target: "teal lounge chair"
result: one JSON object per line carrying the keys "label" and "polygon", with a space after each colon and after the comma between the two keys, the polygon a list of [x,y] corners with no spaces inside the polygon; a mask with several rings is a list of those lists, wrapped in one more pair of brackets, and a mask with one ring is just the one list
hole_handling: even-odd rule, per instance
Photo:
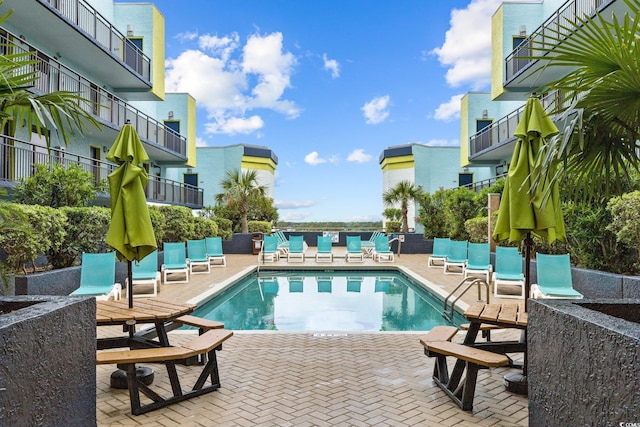
{"label": "teal lounge chair", "polygon": [[464,267],[464,278],[481,276],[485,278],[486,283],[489,284],[493,267],[490,260],[490,248],[489,243],[469,243],[468,248],[468,257],[466,265]]}
{"label": "teal lounge chair", "polygon": [[347,248],[346,257],[346,261],[349,262],[355,261],[360,262],[364,262],[364,255],[362,251],[361,239],[359,235],[357,236],[346,236]]}
{"label": "teal lounge chair", "polygon": [[388,236],[384,235],[378,235],[375,239],[374,260],[380,262],[394,262],[394,255],[390,248],[389,240]]}
{"label": "teal lounge chair", "polygon": [[383,292],[385,293],[389,291],[390,286],[393,279],[388,277],[377,277],[375,281],[375,292]]}
{"label": "teal lounge chair", "polygon": [[[493,275],[494,283],[494,296],[504,298],[525,298],[525,278],[523,272],[523,260],[521,255],[516,247],[504,247],[498,246],[496,249],[496,267]],[[500,290],[505,287],[517,287],[518,293],[505,293]]]}
{"label": "teal lounge chair", "polygon": [[[187,261],[189,268],[190,274],[199,274],[210,273],[210,262],[208,256],[207,257],[206,240],[204,239],[197,240],[188,240],[187,243],[188,258]],[[194,267],[203,265],[206,269],[194,271]]]}
{"label": "teal lounge chair", "polygon": [[375,248],[375,242],[377,237],[382,235],[384,234],[378,231],[374,231],[368,240],[361,241],[361,245],[364,252],[366,256],[370,256],[374,254]]}
{"label": "teal lounge chair", "polygon": [[115,282],[115,252],[109,252],[107,253],[82,253],[82,258],[80,278],[80,287],[73,291],[70,295],[94,296],[98,300],[108,300],[112,297],[115,301],[120,299],[122,289],[121,284]]}
{"label": "teal lounge chair", "polygon": [[222,241],[222,237],[205,237],[206,255],[208,259],[211,266],[216,267],[226,267],[226,258],[223,252]]}
{"label": "teal lounge chair", "polygon": [[274,262],[279,260],[278,240],[276,236],[270,235],[272,236],[265,236],[261,253],[263,263],[264,262]]}
{"label": "teal lounge chair", "polygon": [[287,253],[287,262],[304,262],[305,252],[305,243],[302,235],[293,235],[289,237],[289,249]]}
{"label": "teal lounge chair", "polygon": [[[449,246],[450,238],[433,238],[433,246],[432,253],[428,259],[428,267],[442,267],[448,255]],[[436,264],[435,261],[440,262],[440,264]]]}
{"label": "teal lounge chair", "polygon": [[[164,283],[189,283],[189,268],[187,263],[185,242],[166,242],[163,244],[164,260],[161,269]],[[173,280],[169,281],[167,277],[170,275],[183,275],[186,277],[182,280]]]}
{"label": "teal lounge chair", "polygon": [[[450,240],[449,245],[448,254],[445,261],[443,270],[444,274],[462,274],[467,261],[468,253],[468,241],[465,240],[459,241]],[[455,268],[460,270],[451,270],[451,268]]]}
{"label": "teal lounge chair", "polygon": [[317,283],[317,287],[318,293],[331,293],[332,291],[332,277],[328,277],[327,276],[323,277],[317,277],[316,279]]}
{"label": "teal lounge chair", "polygon": [[316,262],[333,262],[332,244],[332,240],[330,236],[318,236],[317,241],[317,249],[315,258]]}
{"label": "teal lounge chair", "polygon": [[277,295],[279,290],[279,285],[277,277],[267,277],[265,278],[260,278],[259,281],[263,295]]}
{"label": "teal lounge chair", "polygon": [[[148,255],[139,262],[135,261],[132,262],[132,281],[133,297],[157,297],[158,289],[161,279],[161,274],[158,268],[158,254],[157,250]],[[136,286],[139,290],[144,285],[151,286],[152,292],[142,293],[135,294]]]}
{"label": "teal lounge chair", "polygon": [[358,277],[348,277],[346,278],[347,282],[347,286],[346,288],[347,292],[360,292],[361,290],[361,286],[364,279],[365,278],[361,277],[357,276]]}
{"label": "teal lounge chair", "polygon": [[297,277],[292,277],[288,279],[289,285],[289,292],[292,293],[303,293],[304,291],[304,281],[303,277],[299,277],[295,276]]}
{"label": "teal lounge chair", "polygon": [[569,254],[556,255],[540,254],[536,254],[537,266],[537,275],[538,283],[531,286],[532,298],[561,298],[580,299],[584,296],[572,287],[572,280],[570,260]]}

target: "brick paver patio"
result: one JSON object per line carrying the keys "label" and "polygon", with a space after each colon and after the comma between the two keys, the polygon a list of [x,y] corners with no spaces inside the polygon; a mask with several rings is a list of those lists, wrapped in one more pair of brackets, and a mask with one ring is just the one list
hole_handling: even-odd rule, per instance
{"label": "brick paver patio", "polygon": [[[501,378],[513,369],[504,368],[480,371],[473,412],[462,411],[435,384],[431,378],[434,360],[425,356],[419,341],[420,333],[300,332],[260,332],[238,331],[218,353],[222,387],[217,391],[139,416],[131,415],[127,390],[111,389],[109,383],[114,366],[97,366],[97,419],[100,426],[376,426],[528,426],[527,398],[505,391]],[[210,275],[193,275],[189,284],[162,285],[159,297],[188,300],[217,287],[226,280],[256,263],[256,256],[228,255],[228,267],[214,269]],[[394,264],[405,267],[446,292],[460,281],[460,276],[443,275],[440,269],[426,269],[426,255],[401,255]],[[154,387],[160,387],[165,394],[170,394],[169,383],[164,366],[149,364],[155,371]],[[179,366],[183,386],[193,385],[201,367]],[[493,331],[493,339],[518,339],[518,331]],[[192,334],[178,331],[170,333],[171,343],[179,343],[190,338]],[[101,335],[120,334],[121,330],[109,328],[98,330]],[[460,342],[465,335],[461,331],[453,340]],[[462,298],[469,303],[475,299],[475,294]],[[364,265],[375,266],[369,260]]]}

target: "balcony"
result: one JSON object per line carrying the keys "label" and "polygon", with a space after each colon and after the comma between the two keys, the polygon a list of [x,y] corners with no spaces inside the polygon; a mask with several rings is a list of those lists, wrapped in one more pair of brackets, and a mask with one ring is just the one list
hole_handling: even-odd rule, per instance
{"label": "balcony", "polygon": [[[15,35],[8,33],[8,37],[0,35],[0,46],[10,46],[13,53],[29,53],[39,76],[34,90],[44,94],[54,91],[63,90],[74,92],[93,102],[84,104],[84,109],[99,119],[104,124],[112,128],[115,132],[105,132],[101,144],[112,143],[118,130],[129,120],[135,127],[151,158],[158,162],[174,163],[178,164],[183,163],[187,157],[187,143],[186,138],[139,110],[133,107],[112,93],[85,78],[27,43],[23,43],[19,46],[13,43]],[[100,135],[95,137],[100,140]]]}
{"label": "balcony", "polygon": [[[509,158],[513,151],[515,142],[514,135],[515,130],[521,118],[526,105],[522,105],[521,107],[469,137],[469,160],[471,160],[476,164],[495,164],[505,159]],[[552,92],[542,97],[541,102],[546,111],[554,111],[561,102],[557,92]]]}
{"label": "balcony", "polygon": [[[72,164],[76,164],[93,175],[96,185],[100,185],[117,166],[116,164],[67,152],[64,148],[53,148],[49,150],[44,146],[34,144],[0,134],[0,187],[12,187],[14,183],[33,175],[35,164],[42,164],[46,165],[61,164],[67,167]],[[154,202],[172,205],[180,205],[196,209],[203,208],[203,189],[149,174],[149,178],[145,191],[148,202]],[[108,200],[109,194],[100,194],[98,200]]]}
{"label": "balcony", "polygon": [[[533,84],[527,82],[527,77],[540,68],[538,59],[531,59],[532,55],[539,56],[543,54],[539,49],[549,49],[555,44],[554,40],[559,34],[570,35],[570,23],[575,21],[577,17],[582,18],[586,15],[593,16],[596,11],[603,12],[605,8],[616,3],[623,3],[622,1],[612,0],[569,0],[558,9],[539,27],[513,51],[505,59],[505,86],[512,88],[527,88]],[[553,68],[545,70],[545,76],[536,75],[535,85],[539,87],[567,73],[558,67]],[[611,8],[611,13],[617,13],[625,8],[620,5]]]}
{"label": "balcony", "polygon": [[130,91],[141,92],[141,97],[152,99],[150,94],[143,94],[151,89],[151,60],[136,46],[84,0],[4,0],[0,7],[0,14],[14,8],[14,12],[7,21],[21,34],[20,38],[26,41],[37,40],[39,44],[53,52],[62,52],[67,63],[81,64],[101,81],[123,92]]}

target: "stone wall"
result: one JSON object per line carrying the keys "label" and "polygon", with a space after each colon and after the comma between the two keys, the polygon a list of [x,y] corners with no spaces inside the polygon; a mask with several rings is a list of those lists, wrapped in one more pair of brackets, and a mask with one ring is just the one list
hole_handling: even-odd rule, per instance
{"label": "stone wall", "polygon": [[35,304],[6,314],[0,314],[0,426],[89,426],[96,425],[96,347],[95,300],[89,297],[23,296],[19,297],[0,297],[0,308],[9,306]]}
{"label": "stone wall", "polygon": [[611,426],[639,422],[640,410],[640,326],[640,299],[630,300],[597,299],[580,301],[574,300],[529,300],[528,345],[529,426],[539,426]]}

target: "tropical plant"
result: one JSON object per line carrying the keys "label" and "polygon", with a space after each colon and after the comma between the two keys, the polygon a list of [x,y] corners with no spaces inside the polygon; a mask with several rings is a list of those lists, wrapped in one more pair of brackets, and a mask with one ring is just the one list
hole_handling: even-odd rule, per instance
{"label": "tropical plant", "polygon": [[[538,90],[543,91],[557,91],[558,97],[562,101],[552,113],[559,114],[560,134],[549,141],[539,166],[543,175],[559,166],[551,179],[556,180],[565,173],[572,173],[577,180],[582,181],[589,197],[605,200],[611,195],[621,194],[623,188],[630,181],[630,170],[640,170],[640,161],[637,151],[640,147],[640,60],[640,46],[637,35],[640,31],[640,0],[624,0],[630,11],[621,19],[615,16],[607,20],[601,15],[567,18],[558,25],[545,28],[545,43],[530,45],[535,59],[547,62],[543,68],[562,67],[571,71]],[[534,185],[540,185],[539,179]]]}
{"label": "tropical plant", "polygon": [[[73,92],[67,91],[56,91],[41,95],[36,94],[30,91],[39,77],[39,62],[31,52],[19,52],[0,55],[0,128],[5,129],[10,136],[15,136],[18,129],[23,128],[36,132],[39,136],[44,137],[49,148],[51,134],[55,132],[67,146],[71,139],[83,134],[89,125],[101,129],[101,123],[91,115],[92,101],[84,98]],[[14,11],[10,10],[0,17],[0,25],[4,23]]]}
{"label": "tropical plant", "polygon": [[15,200],[20,203],[55,207],[72,206],[77,207],[86,206],[96,198],[96,188],[93,182],[93,175],[76,164],[71,164],[68,168],[58,164],[50,165],[36,164],[34,175],[22,179],[15,187]]}
{"label": "tropical plant", "polygon": [[215,195],[215,201],[219,204],[225,204],[232,208],[237,208],[240,215],[241,233],[248,233],[248,213],[251,206],[252,197],[260,196],[264,198],[266,188],[258,183],[257,170],[247,170],[243,172],[236,170],[226,171],[226,178],[221,181],[221,185],[223,192]]}
{"label": "tropical plant", "polygon": [[636,268],[640,268],[640,250],[638,250],[638,243],[640,240],[640,217],[638,213],[640,210],[640,190],[634,192],[625,194],[619,197],[612,198],[607,205],[607,209],[611,214],[612,220],[607,227],[607,230],[614,232],[619,242],[636,252]]}
{"label": "tropical plant", "polygon": [[420,206],[419,213],[420,222],[424,228],[424,236],[428,239],[432,239],[435,237],[448,237],[448,233],[446,228],[445,209],[445,203],[447,191],[441,188],[433,194],[426,193],[420,198],[419,202]]}
{"label": "tropical plant", "polygon": [[385,208],[383,212],[383,217],[384,217],[391,221],[400,221],[402,217],[402,213],[401,209],[393,208]]}
{"label": "tropical plant", "polygon": [[383,193],[383,203],[388,206],[400,204],[400,207],[402,215],[402,232],[407,233],[408,231],[408,215],[409,203],[417,200],[422,196],[423,192],[421,185],[416,187],[411,181],[403,180]]}

